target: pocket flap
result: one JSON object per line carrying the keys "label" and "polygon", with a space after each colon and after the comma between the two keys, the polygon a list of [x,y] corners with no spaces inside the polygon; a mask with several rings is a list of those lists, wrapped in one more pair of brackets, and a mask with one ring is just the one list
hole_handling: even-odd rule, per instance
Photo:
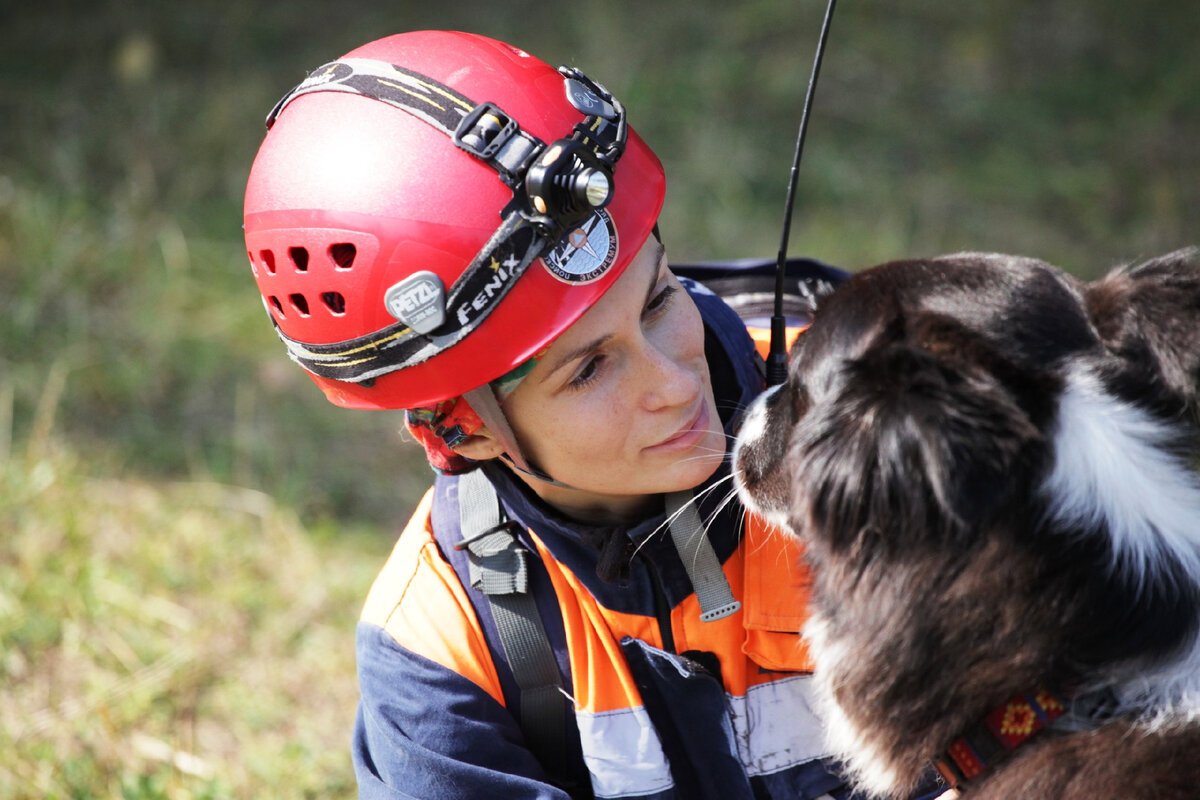
{"label": "pocket flap", "polygon": [[803,557],[803,548],[798,539],[751,516],[747,518],[746,528],[744,602],[744,625],[746,629],[745,654],[761,666],[772,670],[808,672],[813,668],[807,645],[800,633],[809,616],[810,574]]}

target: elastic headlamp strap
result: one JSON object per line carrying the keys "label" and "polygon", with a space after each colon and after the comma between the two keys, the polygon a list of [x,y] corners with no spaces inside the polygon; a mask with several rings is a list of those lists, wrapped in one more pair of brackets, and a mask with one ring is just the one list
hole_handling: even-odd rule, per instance
{"label": "elastic headlamp strap", "polygon": [[494,117],[498,125],[490,143],[482,143],[473,154],[492,164],[501,174],[516,174],[545,143],[521,130],[501,111],[490,103],[477,104],[451,88],[420,74],[389,63],[376,60],[351,58],[333,62],[318,68],[280,100],[268,115],[266,125],[269,130],[284,108],[298,97],[313,92],[341,92],[355,94],[380,101],[407,112],[441,131],[453,139],[465,121],[490,125]]}
{"label": "elastic headlamp strap", "polygon": [[[532,262],[551,241],[542,230],[517,214],[510,214],[453,287],[442,305],[440,281],[431,272],[419,272],[410,276],[405,283],[414,294],[428,290],[437,294],[436,320],[433,325],[402,321],[359,338],[328,344],[306,344],[290,338],[276,325],[276,332],[284,343],[290,357],[311,373],[325,378],[360,383],[390,372],[419,364],[460,341],[482,323],[490,311],[507,293]],[[480,304],[478,298],[488,298],[491,302]]]}
{"label": "elastic headlamp strap", "polygon": [[[418,73],[385,62],[369,59],[342,59],[318,68],[276,104],[265,121],[269,129],[287,105],[303,94],[332,91],[356,94],[386,103],[411,114],[449,136],[455,145],[496,169],[501,180],[513,190],[513,200],[501,211],[502,223],[447,293],[434,272],[418,271],[389,290],[388,303],[400,322],[357,339],[328,344],[307,344],[289,338],[275,325],[293,360],[318,377],[358,383],[423,362],[459,342],[483,322],[535,258],[559,240],[578,219],[565,217],[567,210],[552,208],[533,210],[524,194],[524,177],[531,165],[547,148],[543,141],[521,130],[516,121],[492,103],[477,104],[451,88]],[[569,101],[586,116],[575,126],[571,139],[581,144],[610,169],[624,150],[627,132],[623,107],[607,91],[572,68],[562,68]]]}

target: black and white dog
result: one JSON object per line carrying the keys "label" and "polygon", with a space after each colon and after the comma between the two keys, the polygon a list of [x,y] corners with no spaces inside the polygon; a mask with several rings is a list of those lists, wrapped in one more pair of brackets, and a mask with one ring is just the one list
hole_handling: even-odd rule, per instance
{"label": "black and white dog", "polygon": [[973,798],[1096,800],[1103,798],[1200,798],[1200,361],[1200,250],[1182,250],[1086,284],[1032,258],[974,254],[890,263],[859,273],[822,301],[813,325],[793,347],[788,383],[762,397],[749,413],[733,456],[740,493],[749,507],[803,539],[813,573],[813,616],[808,628],[832,744],[861,788],[880,797],[905,797],[933,763]]}

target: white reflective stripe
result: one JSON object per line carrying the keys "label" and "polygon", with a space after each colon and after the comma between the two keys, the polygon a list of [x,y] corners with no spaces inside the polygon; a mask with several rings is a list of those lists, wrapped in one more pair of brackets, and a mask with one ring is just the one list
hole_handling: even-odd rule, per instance
{"label": "white reflective stripe", "polygon": [[583,746],[583,756],[591,776],[593,792],[599,798],[645,795],[672,788],[673,781],[657,734],[644,708],[637,707],[608,712],[594,713],[577,710],[576,716]]}
{"label": "white reflective stripe", "polygon": [[[745,696],[726,695],[740,758],[749,776],[767,775],[829,755],[821,722],[814,710],[812,676],[792,676],[750,688]],[[599,713],[576,710],[585,761],[591,776],[593,792],[597,798],[638,796],[666,790],[673,786],[669,768],[657,734],[644,707]],[[707,732],[697,731],[697,735],[720,735],[719,731]]]}
{"label": "white reflective stripe", "polygon": [[769,774],[828,755],[822,724],[814,709],[812,676],[794,676],[751,687],[745,697],[729,696],[730,709],[741,760],[749,776]]}

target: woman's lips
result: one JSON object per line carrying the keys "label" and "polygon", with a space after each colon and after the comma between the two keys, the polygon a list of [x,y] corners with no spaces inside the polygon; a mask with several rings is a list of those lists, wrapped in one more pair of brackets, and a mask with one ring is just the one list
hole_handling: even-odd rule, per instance
{"label": "woman's lips", "polygon": [[696,411],[686,423],[665,439],[656,444],[646,448],[646,452],[663,453],[689,449],[697,444],[708,434],[709,420],[708,404],[701,397]]}

